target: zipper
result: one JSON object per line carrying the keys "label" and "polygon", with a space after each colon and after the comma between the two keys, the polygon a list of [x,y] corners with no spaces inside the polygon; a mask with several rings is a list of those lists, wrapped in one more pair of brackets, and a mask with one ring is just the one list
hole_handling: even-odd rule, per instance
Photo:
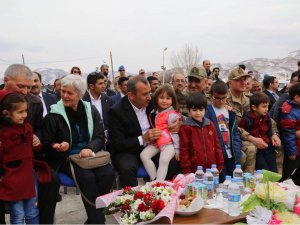
{"label": "zipper", "polygon": [[233,155],[234,155],[235,162],[236,164],[236,159],[235,150],[234,152],[235,148],[233,142],[233,136],[232,138],[234,129],[236,122],[236,118],[234,121],[230,135],[231,143],[229,144],[233,147],[231,147]]}
{"label": "zipper", "polygon": [[205,154],[206,164],[207,162],[207,156],[206,145],[204,135],[204,131],[203,127],[201,127],[202,131],[202,135],[204,143]]}

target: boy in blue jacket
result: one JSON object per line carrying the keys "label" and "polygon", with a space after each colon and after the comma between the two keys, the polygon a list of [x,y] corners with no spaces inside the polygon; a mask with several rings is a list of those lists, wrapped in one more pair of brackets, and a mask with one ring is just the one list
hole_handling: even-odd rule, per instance
{"label": "boy in blue jacket", "polygon": [[217,130],[218,137],[220,142],[224,159],[224,164],[223,169],[220,175],[220,183],[224,180],[226,175],[232,176],[236,164],[240,164],[242,154],[241,150],[242,144],[239,131],[236,122],[236,116],[234,112],[226,109],[225,107],[228,91],[228,86],[222,81],[216,81],[211,88],[211,104],[208,105],[206,113],[206,117],[210,119],[214,124]]}
{"label": "boy in blue jacket", "polygon": [[299,177],[295,176],[293,177],[294,173],[296,176],[296,170],[300,171],[300,139],[296,137],[296,132],[300,130],[300,83],[298,83],[289,88],[289,99],[283,103],[279,116],[280,128],[284,151],[285,152],[283,166],[283,170],[282,181],[292,177],[295,183],[300,186]]}

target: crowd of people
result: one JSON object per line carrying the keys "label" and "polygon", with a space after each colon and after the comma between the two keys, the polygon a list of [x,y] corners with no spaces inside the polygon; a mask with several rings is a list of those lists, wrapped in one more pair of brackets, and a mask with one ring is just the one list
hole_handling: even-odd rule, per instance
{"label": "crowd of people", "polygon": [[[203,60],[203,66],[193,67],[187,75],[173,72],[171,84],[161,84],[157,71],[148,76],[142,68],[136,76],[127,76],[124,65],[118,68],[119,74],[111,82],[108,77],[110,66],[103,64],[98,72],[91,73],[84,80],[79,67],[73,67],[69,75],[55,80],[52,91],[43,92],[42,77],[38,72],[31,71],[27,66],[19,64],[10,65],[4,73],[4,84],[0,93],[0,223],[5,223],[5,204],[8,208],[11,224],[53,224],[60,183],[57,172],[62,172],[72,177],[71,167],[73,167],[78,186],[84,196],[82,200],[87,214],[86,224],[105,224],[105,217],[101,209],[96,209],[93,204],[98,196],[111,192],[118,172],[120,187],[138,185],[137,170],[143,165],[149,176],[149,180],[170,180],[179,173],[194,173],[200,164],[205,170],[215,163],[220,172],[220,182],[224,181],[226,174],[231,176],[237,164],[241,164],[244,171],[251,173],[259,169],[282,172],[282,181],[291,178],[300,186],[300,60],[298,64],[298,70],[292,74],[290,82],[280,93],[278,79],[273,76],[266,76],[262,83],[254,79],[252,71],[247,71],[244,64],[230,70],[226,84],[219,76],[220,68],[216,67],[211,70],[210,60]],[[112,163],[93,169],[84,169],[70,162],[69,155],[78,154],[82,158],[91,157],[101,149],[111,152]],[[284,152],[283,162],[279,158],[279,150]]]}

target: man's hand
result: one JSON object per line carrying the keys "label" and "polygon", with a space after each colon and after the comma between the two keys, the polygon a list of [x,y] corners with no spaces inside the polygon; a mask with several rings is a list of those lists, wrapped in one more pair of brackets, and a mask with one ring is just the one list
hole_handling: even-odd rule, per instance
{"label": "man's hand", "polygon": [[264,149],[268,147],[268,145],[265,141],[264,142],[262,138],[257,138],[250,135],[249,134],[248,141],[249,141],[255,145],[258,149]]}
{"label": "man's hand", "polygon": [[278,136],[279,135],[275,134],[272,136],[272,145],[275,147],[280,147],[281,143],[281,141]]}
{"label": "man's hand", "polygon": [[35,147],[39,146],[40,145],[40,141],[38,137],[34,134],[33,135],[33,142],[32,146]]}
{"label": "man's hand", "polygon": [[178,133],[181,125],[182,125],[182,121],[178,119],[174,119],[168,127],[169,131],[172,133]]}
{"label": "man's hand", "polygon": [[296,138],[299,139],[300,139],[300,130],[296,131]]}
{"label": "man's hand", "polygon": [[227,111],[232,111],[232,106],[225,104],[224,107]]}
{"label": "man's hand", "polygon": [[289,157],[290,160],[295,160],[296,159],[296,155],[292,155],[290,156]]}
{"label": "man's hand", "polygon": [[159,138],[161,134],[161,131],[159,129],[155,128],[151,129],[149,129],[142,137],[144,143],[151,142],[149,141],[153,141]]}
{"label": "man's hand", "polygon": [[90,149],[82,149],[79,154],[80,159],[81,158],[92,157],[94,154],[92,150]]}
{"label": "man's hand", "polygon": [[69,143],[65,142],[61,142],[63,143],[58,144],[60,143],[55,143],[52,147],[59,152],[63,152],[69,150]]}
{"label": "man's hand", "polygon": [[180,159],[179,153],[177,153],[175,154],[175,158],[178,162]]}

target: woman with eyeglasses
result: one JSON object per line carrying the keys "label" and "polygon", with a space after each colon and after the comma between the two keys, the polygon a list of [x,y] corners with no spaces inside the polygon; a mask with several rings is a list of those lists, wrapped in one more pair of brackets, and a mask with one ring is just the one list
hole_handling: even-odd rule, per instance
{"label": "woman with eyeglasses", "polygon": [[79,67],[74,66],[74,68],[73,66],[70,72],[70,74],[77,75],[81,75],[81,71]]}

